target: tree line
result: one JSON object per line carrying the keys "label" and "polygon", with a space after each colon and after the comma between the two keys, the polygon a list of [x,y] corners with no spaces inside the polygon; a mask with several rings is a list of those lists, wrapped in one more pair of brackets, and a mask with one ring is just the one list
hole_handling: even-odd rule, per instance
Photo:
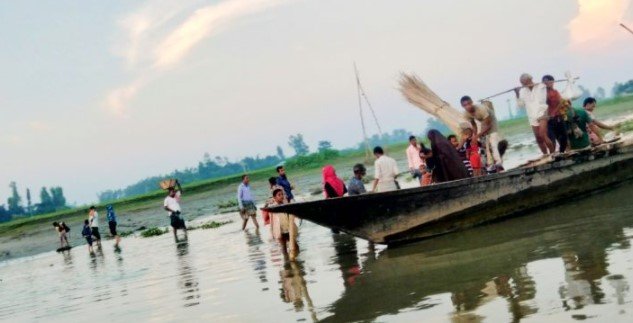
{"label": "tree line", "polygon": [[49,187],[51,188],[42,187],[40,191],[40,203],[34,203],[32,197],[31,190],[27,187],[25,194],[25,201],[21,196],[16,182],[12,182],[8,185],[11,191],[10,195],[7,199],[6,205],[4,204],[0,205],[0,222],[5,222],[18,217],[33,216],[62,210],[68,208],[66,199],[62,187]]}

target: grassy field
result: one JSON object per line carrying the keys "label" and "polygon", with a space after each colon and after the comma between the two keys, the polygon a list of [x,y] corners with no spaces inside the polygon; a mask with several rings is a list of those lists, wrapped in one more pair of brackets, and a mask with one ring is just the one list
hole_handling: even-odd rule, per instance
{"label": "grassy field", "polygon": [[[86,217],[87,207],[78,208],[27,218],[21,218],[0,224],[0,235],[9,232],[22,231],[33,224],[49,223],[56,220],[73,221]],[[150,193],[120,200],[111,203],[116,209],[118,213],[128,213],[151,209],[156,209],[165,195],[164,191],[158,190]],[[183,189],[187,195],[207,194],[211,191],[235,186],[240,180],[241,174],[197,182],[184,185]],[[604,118],[633,113],[633,96],[601,101],[595,115],[600,118]],[[517,134],[530,132],[526,117],[509,120],[501,121],[499,125],[501,132],[506,138]],[[366,158],[363,150],[348,152],[326,162],[337,166],[342,165],[348,168],[355,163],[361,162]],[[298,178],[308,176],[317,176],[322,165],[313,165],[313,167],[292,168],[288,166],[288,172],[292,174],[293,178]],[[249,172],[252,182],[265,183],[268,177],[275,173],[274,168],[268,168]],[[385,147],[387,151],[400,151],[406,148],[407,142]],[[623,124],[623,131],[633,130],[633,123]],[[103,209],[106,205],[96,205],[99,209]]]}

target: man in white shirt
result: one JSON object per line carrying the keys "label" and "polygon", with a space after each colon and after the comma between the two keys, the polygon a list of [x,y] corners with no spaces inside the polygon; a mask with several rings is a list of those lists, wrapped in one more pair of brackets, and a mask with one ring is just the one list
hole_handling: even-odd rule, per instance
{"label": "man in white shirt", "polygon": [[555,146],[549,138],[547,126],[548,118],[547,112],[548,108],[547,101],[547,92],[545,84],[540,83],[535,85],[531,75],[527,74],[522,74],[520,78],[521,87],[515,88],[515,92],[517,99],[517,105],[522,108],[526,109],[528,120],[535,136],[538,145],[544,155],[555,152]]}
{"label": "man in white shirt", "polygon": [[424,164],[420,156],[420,147],[417,142],[416,136],[409,136],[409,142],[410,144],[406,150],[406,154],[408,163],[409,170],[414,179],[418,179],[422,185],[422,173],[420,168]]}
{"label": "man in white shirt", "polygon": [[186,238],[187,230],[184,220],[181,216],[181,208],[179,203],[180,201],[182,189],[180,183],[176,180],[177,189],[171,186],[168,190],[168,195],[164,201],[164,208],[168,213],[170,219],[170,223],[173,229],[174,237],[176,241],[178,241],[177,232],[178,229],[183,229]]}
{"label": "man in white shirt", "polygon": [[96,245],[100,246],[100,241],[101,239],[99,231],[99,216],[95,206],[91,206],[89,209],[89,224],[92,232],[92,236],[94,236],[94,241],[98,244]]}
{"label": "man in white shirt", "polygon": [[375,169],[375,177],[372,191],[377,192],[383,192],[397,190],[396,178],[399,172],[398,170],[396,161],[392,158],[385,155],[383,149],[379,146],[374,148],[374,153],[376,160],[374,165]]}

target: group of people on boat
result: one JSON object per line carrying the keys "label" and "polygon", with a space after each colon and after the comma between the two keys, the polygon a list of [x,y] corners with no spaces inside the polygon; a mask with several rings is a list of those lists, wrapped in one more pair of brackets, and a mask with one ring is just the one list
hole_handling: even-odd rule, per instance
{"label": "group of people on boat", "polygon": [[616,126],[611,126],[597,120],[593,113],[596,107],[597,102],[595,98],[591,97],[586,98],[583,103],[583,108],[573,108],[571,101],[577,99],[579,95],[572,93],[561,94],[555,87],[555,78],[550,75],[544,75],[539,83],[535,83],[531,75],[524,72],[520,77],[520,87],[515,88],[515,92],[518,106],[525,109],[537,143],[543,155],[549,155],[587,148],[593,145],[598,145],[604,142],[600,130],[616,130]]}

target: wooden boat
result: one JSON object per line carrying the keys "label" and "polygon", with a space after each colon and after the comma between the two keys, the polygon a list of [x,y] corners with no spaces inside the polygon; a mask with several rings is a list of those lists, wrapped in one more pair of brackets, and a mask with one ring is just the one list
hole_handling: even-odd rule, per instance
{"label": "wooden boat", "polygon": [[559,156],[555,160],[535,161],[503,173],[443,183],[432,186],[356,196],[289,204],[269,209],[270,212],[285,212],[326,227],[338,230],[376,243],[394,245],[427,238],[468,228],[473,226],[526,212],[633,179],[633,133],[615,142],[609,143],[587,150],[577,151]]}

